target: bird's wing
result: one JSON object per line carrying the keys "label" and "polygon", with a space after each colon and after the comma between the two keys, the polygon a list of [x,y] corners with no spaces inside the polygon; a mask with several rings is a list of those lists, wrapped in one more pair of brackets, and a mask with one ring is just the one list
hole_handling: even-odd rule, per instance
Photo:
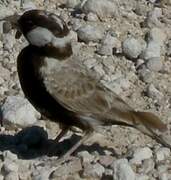
{"label": "bird's wing", "polygon": [[103,120],[111,120],[115,119],[116,121],[120,121],[126,123],[133,123],[128,120],[132,121],[131,114],[128,113],[133,110],[117,95],[113,92],[106,88],[102,86],[100,82],[96,81],[89,73],[81,71],[77,68],[63,68],[63,70],[59,71],[54,70],[47,74],[44,78],[44,82],[48,92],[62,105],[69,110],[75,112],[81,116],[88,116],[102,119]]}

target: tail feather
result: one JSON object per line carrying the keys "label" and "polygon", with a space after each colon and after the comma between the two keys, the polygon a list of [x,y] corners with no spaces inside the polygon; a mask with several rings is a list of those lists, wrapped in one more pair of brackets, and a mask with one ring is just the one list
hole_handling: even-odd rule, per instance
{"label": "tail feather", "polygon": [[169,139],[166,135],[167,131],[167,127],[157,116],[152,113],[148,112],[133,112],[134,126],[136,128],[142,132],[150,136],[160,143],[167,147],[171,148],[171,139]]}

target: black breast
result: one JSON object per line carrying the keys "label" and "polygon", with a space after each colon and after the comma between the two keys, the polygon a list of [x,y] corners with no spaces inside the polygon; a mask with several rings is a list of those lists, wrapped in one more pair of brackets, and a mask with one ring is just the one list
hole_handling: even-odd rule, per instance
{"label": "black breast", "polygon": [[[55,121],[71,126],[73,125],[78,127],[83,128],[82,125],[76,117],[74,112],[69,111],[59,104],[46,90],[46,88],[39,74],[37,73],[40,66],[44,57],[42,53],[38,48],[31,45],[28,46],[22,50],[18,57],[17,64],[19,78],[22,89],[23,90],[26,97],[35,108],[42,114],[50,119],[50,120]],[[34,65],[33,67],[33,63],[34,61]],[[35,65],[36,62],[36,67]]]}

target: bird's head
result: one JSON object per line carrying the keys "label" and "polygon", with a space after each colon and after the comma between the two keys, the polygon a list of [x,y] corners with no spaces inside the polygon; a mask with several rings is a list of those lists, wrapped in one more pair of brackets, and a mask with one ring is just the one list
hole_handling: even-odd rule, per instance
{"label": "bird's head", "polygon": [[42,46],[46,45],[49,43],[55,43],[55,41],[60,41],[62,46],[62,41],[64,41],[69,34],[70,31],[69,30],[65,22],[58,16],[52,13],[41,10],[29,10],[31,11],[26,11],[18,20],[18,25],[19,29],[21,32],[26,38],[30,44],[41,47]]}
{"label": "bird's head", "polygon": [[65,58],[71,55],[72,54],[71,41],[70,31],[65,22],[58,16],[52,13],[46,11],[40,10],[29,10],[31,11],[27,11],[17,19],[17,28],[20,33],[23,34],[29,43],[31,45],[35,46],[44,50],[47,56],[51,56],[59,58]]}

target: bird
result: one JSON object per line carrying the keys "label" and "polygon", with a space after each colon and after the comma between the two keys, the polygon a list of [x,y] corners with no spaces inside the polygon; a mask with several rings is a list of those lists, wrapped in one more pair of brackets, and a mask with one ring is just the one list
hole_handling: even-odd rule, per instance
{"label": "bird", "polygon": [[55,140],[58,141],[66,134],[71,127],[79,127],[83,132],[82,138],[61,157],[61,161],[65,161],[82,143],[91,137],[93,132],[96,132],[97,128],[103,126],[120,125],[132,127],[153,138],[165,146],[171,147],[168,141],[164,138],[163,134],[168,130],[166,125],[154,113],[143,111],[136,111],[115,93],[106,87],[94,76],[92,72],[83,66],[78,60],[78,57],[73,52],[71,40],[71,32],[66,22],[59,16],[53,13],[43,10],[36,9],[27,11],[20,16],[17,21],[18,31],[25,37],[29,44],[19,53],[17,60],[17,68],[20,84],[25,96],[34,107],[43,115],[53,121],[59,123],[61,127],[61,131]]}

